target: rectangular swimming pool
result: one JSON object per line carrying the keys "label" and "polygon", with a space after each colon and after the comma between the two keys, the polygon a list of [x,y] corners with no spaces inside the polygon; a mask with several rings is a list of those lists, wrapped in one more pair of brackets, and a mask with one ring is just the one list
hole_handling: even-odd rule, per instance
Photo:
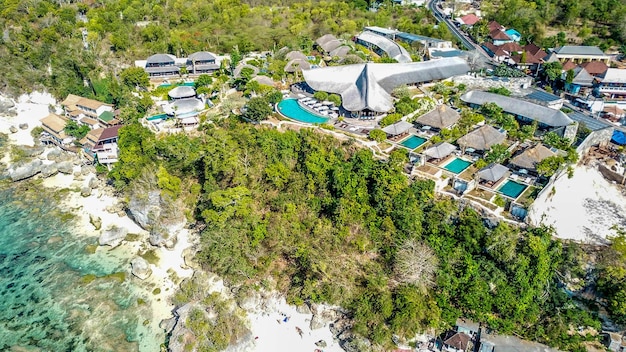
{"label": "rectangular swimming pool", "polygon": [[444,168],[445,169],[456,174],[460,174],[461,173],[471,165],[471,162],[458,158],[454,158],[453,160],[445,165]]}
{"label": "rectangular swimming pool", "polygon": [[527,186],[523,184],[511,180],[507,180],[498,190],[499,192],[508,197],[515,199],[527,188]]}
{"label": "rectangular swimming pool", "polygon": [[403,140],[400,144],[401,145],[412,150],[420,146],[426,142],[426,139],[420,137],[415,135],[411,135],[411,136]]}

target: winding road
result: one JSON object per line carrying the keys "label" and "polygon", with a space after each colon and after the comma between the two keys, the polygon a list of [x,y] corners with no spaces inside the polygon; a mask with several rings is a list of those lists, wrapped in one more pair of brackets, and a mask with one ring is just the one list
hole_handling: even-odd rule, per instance
{"label": "winding road", "polygon": [[445,15],[441,10],[439,6],[441,0],[430,0],[427,4],[427,8],[431,11],[438,22],[443,22],[445,24],[455,37],[457,37],[462,44],[469,50],[476,50],[483,56],[490,60],[490,57],[480,45],[476,44],[472,41],[451,22]]}

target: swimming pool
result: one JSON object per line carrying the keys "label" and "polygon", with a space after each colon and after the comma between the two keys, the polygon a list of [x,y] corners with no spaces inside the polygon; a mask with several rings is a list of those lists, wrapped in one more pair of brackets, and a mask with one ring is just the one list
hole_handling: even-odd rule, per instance
{"label": "swimming pool", "polygon": [[401,145],[412,150],[420,146],[426,142],[426,139],[420,137],[415,135],[411,135],[411,136],[403,140],[400,144]]}
{"label": "swimming pool", "polygon": [[152,121],[163,120],[167,118],[167,114],[158,114],[160,115],[155,115],[147,118],[148,121]]}
{"label": "swimming pool", "polygon": [[454,158],[453,160],[445,165],[444,168],[445,169],[456,174],[459,174],[469,167],[471,164],[471,162],[458,158]]}
{"label": "swimming pool", "polygon": [[318,116],[302,108],[298,103],[296,99],[285,99],[278,103],[277,107],[280,113],[286,117],[302,122],[316,124],[322,124],[326,123],[330,119]]}
{"label": "swimming pool", "polygon": [[498,190],[499,192],[508,197],[515,199],[527,188],[527,186],[523,184],[511,180],[507,180]]}

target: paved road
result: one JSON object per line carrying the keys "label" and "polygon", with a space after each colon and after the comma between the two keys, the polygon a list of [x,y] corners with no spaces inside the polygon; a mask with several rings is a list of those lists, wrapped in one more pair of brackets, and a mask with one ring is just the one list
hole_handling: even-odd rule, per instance
{"label": "paved road", "polygon": [[430,0],[427,5],[428,8],[439,22],[443,22],[447,26],[454,36],[458,38],[465,47],[469,50],[477,50],[480,54],[484,56],[489,60],[491,59],[489,55],[480,46],[476,44],[472,41],[462,32],[448,19],[447,19],[438,6],[441,0]]}

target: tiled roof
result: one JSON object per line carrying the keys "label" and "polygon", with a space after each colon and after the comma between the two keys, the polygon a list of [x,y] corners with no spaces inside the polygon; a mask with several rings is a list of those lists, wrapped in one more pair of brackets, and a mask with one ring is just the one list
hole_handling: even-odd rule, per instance
{"label": "tiled roof", "polygon": [[489,37],[493,39],[494,40],[511,40],[511,38],[504,32],[500,30],[494,30],[489,33]]}
{"label": "tiled roof", "polygon": [[594,76],[598,76],[604,74],[608,69],[608,67],[604,62],[600,61],[593,61],[589,62],[586,62],[580,65],[588,72],[588,73]]}
{"label": "tiled roof", "polygon": [[474,14],[469,14],[461,17],[461,21],[465,24],[471,26],[478,22],[481,19]]}

